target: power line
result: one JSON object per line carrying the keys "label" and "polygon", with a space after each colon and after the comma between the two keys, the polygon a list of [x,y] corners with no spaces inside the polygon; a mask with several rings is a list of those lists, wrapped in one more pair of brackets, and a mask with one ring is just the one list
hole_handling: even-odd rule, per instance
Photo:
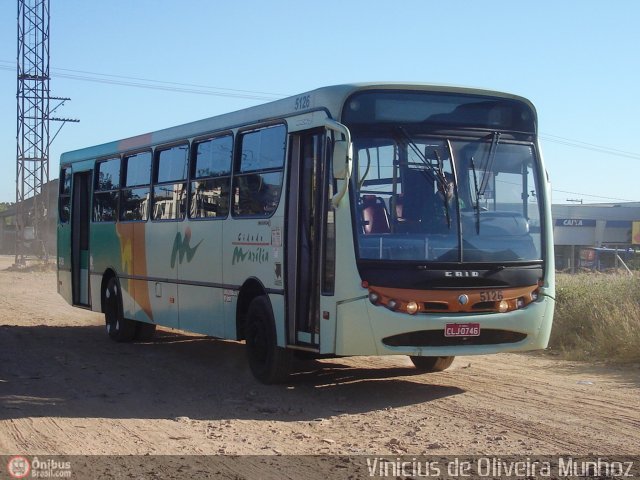
{"label": "power line", "polygon": [[[288,96],[283,94],[259,91],[233,89],[196,84],[164,81],[152,79],[69,69],[58,68],[53,70],[54,76],[74,80],[125,86],[148,89],[184,93],[270,101],[279,99]],[[639,154],[545,133],[540,133],[539,137],[543,140],[576,148],[585,149],[607,154],[640,160]],[[632,200],[552,189],[554,192],[615,201],[636,202]],[[0,69],[15,71],[14,63],[0,59]]]}
{"label": "power line", "polygon": [[602,196],[596,195],[577,192],[552,189],[552,192],[561,193],[579,196],[602,199],[606,200],[610,200],[626,202],[636,203],[639,201],[635,200],[624,199],[613,197]]}
{"label": "power line", "polygon": [[[247,99],[272,101],[286,97],[286,94],[258,91],[234,89],[189,83],[163,81],[154,79],[108,74],[79,70],[56,68],[52,72],[70,72],[68,73],[55,73],[54,76],[67,79],[125,86],[173,92]],[[563,145],[611,155],[640,160],[640,154],[550,134],[541,132],[539,136],[542,140]],[[12,61],[0,60],[0,69],[7,70],[15,70],[15,66]]]}
{"label": "power line", "polygon": [[[561,193],[568,194],[585,197],[590,197],[594,198],[626,202],[630,202],[634,203],[639,201],[636,200],[622,199],[621,198],[602,196],[583,193],[567,191],[554,189],[552,187],[552,192],[557,193]],[[502,180],[495,179],[495,182],[498,183],[520,187],[522,183],[513,182]]]}
{"label": "power line", "polygon": [[[171,82],[135,77],[105,74],[93,72],[79,71],[67,69],[52,69],[52,76],[60,78],[98,83],[117,85],[148,89],[184,93],[248,99],[271,101],[286,97],[286,95],[274,93],[234,89],[176,82]],[[15,66],[7,65],[9,63],[0,59],[0,69],[5,70],[15,71]]]}
{"label": "power line", "polygon": [[202,88],[207,89],[220,90],[240,93],[253,94],[260,94],[272,97],[283,98],[288,95],[285,95],[268,92],[234,89],[219,87],[215,87],[208,85],[203,85],[177,82],[161,81],[161,80],[127,76],[99,73],[79,70],[75,70],[60,68],[58,68],[53,70],[92,75],[110,78],[115,78],[148,82],[156,84],[161,84],[174,85],[184,87]]}
{"label": "power line", "polygon": [[609,147],[598,145],[549,134],[540,133],[539,137],[543,140],[564,145],[593,151],[617,156],[640,160],[640,154],[616,149]]}

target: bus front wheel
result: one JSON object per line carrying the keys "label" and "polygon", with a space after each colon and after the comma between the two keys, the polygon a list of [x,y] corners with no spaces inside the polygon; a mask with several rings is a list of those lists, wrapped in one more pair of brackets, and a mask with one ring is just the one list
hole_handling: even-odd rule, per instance
{"label": "bus front wheel", "polygon": [[107,333],[112,340],[119,342],[125,342],[130,341],[134,338],[135,332],[135,322],[131,320],[124,318],[123,310],[122,297],[120,291],[120,286],[115,277],[111,277],[107,283],[104,294],[105,302],[105,321]]}
{"label": "bus front wheel", "polygon": [[276,330],[271,305],[267,296],[263,295],[255,298],[250,303],[247,315],[245,331],[248,362],[253,375],[261,382],[267,384],[279,383],[285,381],[290,371],[292,359],[291,352],[277,345]]}
{"label": "bus front wheel", "polygon": [[438,372],[446,370],[452,364],[455,357],[453,356],[424,357],[421,356],[409,356],[414,365],[419,371],[427,373],[434,372]]}

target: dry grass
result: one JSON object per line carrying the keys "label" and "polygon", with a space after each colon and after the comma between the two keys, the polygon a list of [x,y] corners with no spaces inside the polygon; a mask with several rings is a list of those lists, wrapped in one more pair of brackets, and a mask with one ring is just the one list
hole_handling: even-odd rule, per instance
{"label": "dry grass", "polygon": [[629,363],[640,362],[640,273],[633,277],[626,275],[598,274],[582,274],[572,275],[562,274],[557,276],[557,287],[556,308],[550,344],[551,349],[559,351],[568,359],[585,360],[601,360],[619,363]]}

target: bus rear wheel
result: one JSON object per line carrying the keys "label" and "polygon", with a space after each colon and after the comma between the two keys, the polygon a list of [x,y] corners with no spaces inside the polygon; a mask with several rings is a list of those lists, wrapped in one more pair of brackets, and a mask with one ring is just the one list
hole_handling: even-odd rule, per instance
{"label": "bus rear wheel", "polygon": [[450,367],[454,360],[455,356],[444,356],[430,357],[414,356],[410,356],[410,358],[416,368],[420,371],[426,373],[443,371]]}
{"label": "bus rear wheel", "polygon": [[120,286],[115,277],[111,277],[107,283],[104,294],[105,302],[105,321],[107,333],[112,340],[119,342],[127,342],[133,340],[135,333],[135,322],[131,320],[124,318],[123,310],[122,297],[120,291]]}
{"label": "bus rear wheel", "polygon": [[263,295],[255,298],[250,303],[247,315],[245,331],[248,362],[253,375],[261,382],[265,384],[281,383],[286,380],[291,370],[292,356],[290,351],[277,346],[277,335],[271,305],[267,296]]}

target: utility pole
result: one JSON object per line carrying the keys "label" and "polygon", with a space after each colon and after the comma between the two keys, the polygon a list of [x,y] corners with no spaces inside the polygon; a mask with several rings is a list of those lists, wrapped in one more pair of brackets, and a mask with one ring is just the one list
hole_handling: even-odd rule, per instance
{"label": "utility pole", "polygon": [[[46,224],[56,218],[56,212],[47,212],[47,202],[43,195],[43,185],[49,182],[50,121],[60,121],[64,123],[77,120],[53,118],[49,115],[69,99],[50,96],[50,73],[49,68],[50,52],[49,29],[50,17],[49,0],[18,0],[17,104],[17,158],[16,181],[16,248],[15,261],[16,265],[24,265],[30,244],[31,250],[48,257],[48,250],[44,228]],[[53,109],[50,109],[52,100],[59,102]],[[35,242],[36,249],[32,249]]]}

